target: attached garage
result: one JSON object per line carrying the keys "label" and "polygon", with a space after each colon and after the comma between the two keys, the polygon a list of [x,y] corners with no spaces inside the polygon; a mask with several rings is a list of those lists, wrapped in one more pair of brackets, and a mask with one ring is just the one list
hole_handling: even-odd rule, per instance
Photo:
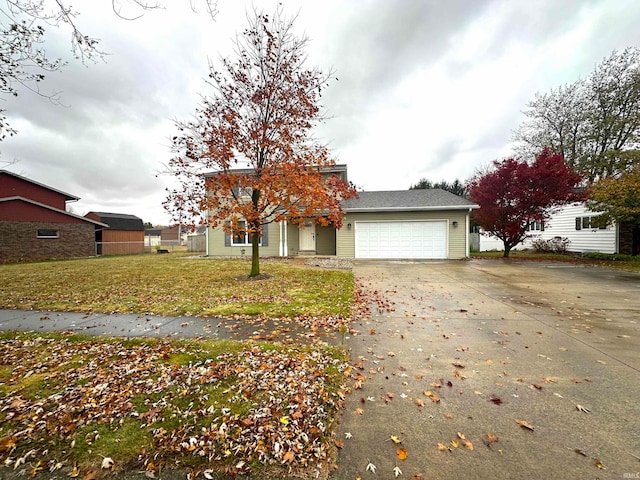
{"label": "attached garage", "polygon": [[469,257],[469,217],[471,210],[478,206],[463,198],[440,189],[359,192],[359,197],[345,201],[343,207],[346,213],[341,230],[336,231],[336,255],[340,257],[349,257],[363,259],[460,259]]}
{"label": "attached garage", "polygon": [[447,220],[434,220],[432,221],[403,221],[369,222],[365,221],[355,222],[355,258],[383,258],[387,259],[400,258],[427,259],[446,259],[448,255],[447,240]]}

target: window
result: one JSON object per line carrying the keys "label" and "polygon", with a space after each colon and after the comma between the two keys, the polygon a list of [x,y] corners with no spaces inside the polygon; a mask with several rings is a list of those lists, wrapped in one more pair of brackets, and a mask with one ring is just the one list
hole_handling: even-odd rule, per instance
{"label": "window", "polygon": [[540,221],[533,221],[528,224],[527,229],[529,231],[544,231],[544,223]]}
{"label": "window", "polygon": [[52,239],[59,238],[59,232],[58,230],[50,229],[38,229],[37,232],[37,238],[50,238]]}
{"label": "window", "polygon": [[590,229],[607,229],[607,224],[602,215],[596,216],[576,217],[575,222],[575,230]]}
{"label": "window", "polygon": [[[242,245],[243,246],[252,244],[252,238],[250,234],[246,230],[246,221],[239,221],[238,224],[237,231],[234,231],[231,237],[233,241],[230,243],[234,246]],[[262,238],[260,241],[260,246],[262,243]]]}

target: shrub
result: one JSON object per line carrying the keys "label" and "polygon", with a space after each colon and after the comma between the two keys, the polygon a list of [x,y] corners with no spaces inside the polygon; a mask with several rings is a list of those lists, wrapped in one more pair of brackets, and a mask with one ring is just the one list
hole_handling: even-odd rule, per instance
{"label": "shrub", "polygon": [[588,252],[583,254],[583,258],[594,260],[615,261],[627,261],[640,262],[640,256],[636,256],[620,254],[610,254],[599,252]]}
{"label": "shrub", "polygon": [[532,245],[535,251],[539,253],[554,253],[563,254],[567,253],[570,241],[567,237],[554,237],[554,238],[546,240],[539,238],[532,241]]}

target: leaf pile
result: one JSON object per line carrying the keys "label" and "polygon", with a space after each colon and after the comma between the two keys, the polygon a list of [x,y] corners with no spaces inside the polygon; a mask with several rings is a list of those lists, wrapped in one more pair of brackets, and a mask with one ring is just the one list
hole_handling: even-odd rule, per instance
{"label": "leaf pile", "polygon": [[258,465],[269,466],[280,465],[289,470],[318,466],[328,458],[334,418],[342,402],[342,384],[347,366],[339,351],[330,349],[230,342],[211,342],[91,340],[76,336],[13,334],[0,343],[0,461],[7,467],[35,475],[42,470],[71,474],[79,468],[98,468],[105,457],[112,458],[111,470],[122,468],[144,470],[151,474],[169,468],[216,471],[229,475],[246,474]]}

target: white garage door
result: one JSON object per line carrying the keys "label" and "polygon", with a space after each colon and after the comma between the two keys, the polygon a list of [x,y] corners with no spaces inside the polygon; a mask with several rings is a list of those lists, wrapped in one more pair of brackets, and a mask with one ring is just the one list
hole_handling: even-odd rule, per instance
{"label": "white garage door", "polygon": [[442,259],[447,258],[447,221],[401,221],[397,222],[355,222],[355,258],[389,258]]}

